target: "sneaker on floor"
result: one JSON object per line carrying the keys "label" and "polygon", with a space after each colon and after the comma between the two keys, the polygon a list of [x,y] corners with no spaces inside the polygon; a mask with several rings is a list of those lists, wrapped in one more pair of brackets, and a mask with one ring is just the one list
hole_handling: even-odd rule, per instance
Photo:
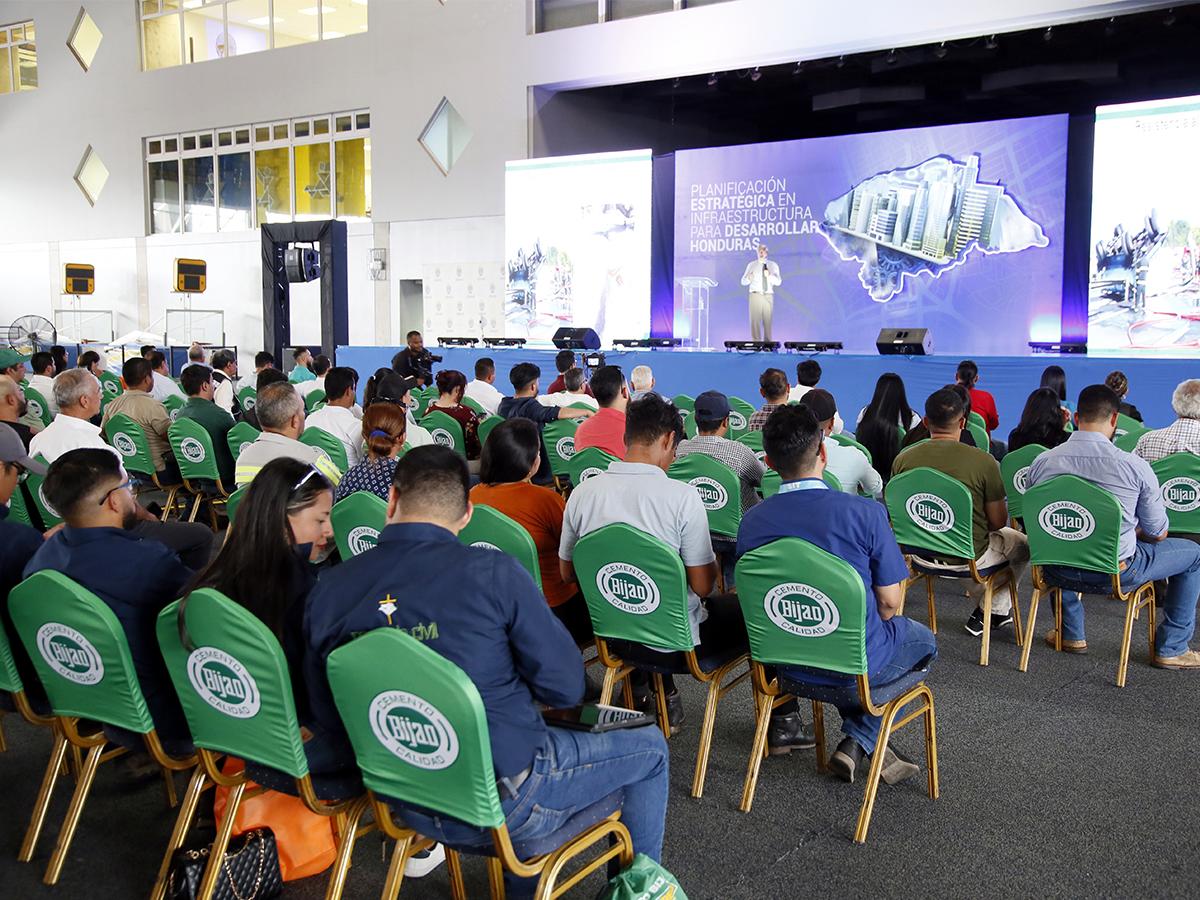
{"label": "sneaker on floor", "polygon": [[920,771],[919,766],[915,763],[899,755],[889,746],[885,752],[881,773],[881,780],[888,785],[894,785],[914,776]]}
{"label": "sneaker on floor", "polygon": [[830,760],[829,765],[832,772],[842,780],[848,783],[853,783],[856,775],[861,767],[866,756],[864,749],[852,738],[846,736],[838,745]]}
{"label": "sneaker on floor", "polygon": [[805,726],[799,711],[784,715],[771,717],[767,737],[768,755],[784,755],[796,750],[811,749],[815,747],[815,738],[813,728]]}
{"label": "sneaker on floor", "polygon": [[[983,611],[976,606],[964,626],[966,632],[976,637],[983,636]],[[1002,614],[991,614],[991,630],[994,631],[1012,625],[1013,619],[1011,612]]]}
{"label": "sneaker on floor", "polygon": [[406,862],[404,872],[405,877],[420,878],[430,873],[443,863],[445,859],[445,850],[441,843],[437,843],[427,850],[419,851],[411,856]]}
{"label": "sneaker on floor", "polygon": [[[1064,637],[1062,640],[1062,651],[1077,654],[1085,654],[1087,651],[1087,644],[1085,640],[1070,640]],[[1056,631],[1052,629],[1045,634],[1044,639],[1047,645],[1053,649],[1056,645]]]}
{"label": "sneaker on floor", "polygon": [[1167,669],[1200,669],[1200,652],[1190,649],[1179,655],[1170,657],[1161,657],[1156,655],[1153,661],[1154,666]]}

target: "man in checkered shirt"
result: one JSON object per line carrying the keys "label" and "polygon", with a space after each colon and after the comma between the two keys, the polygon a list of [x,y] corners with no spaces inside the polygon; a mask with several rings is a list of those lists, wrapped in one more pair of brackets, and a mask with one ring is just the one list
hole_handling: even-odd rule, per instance
{"label": "man in checkered shirt", "polygon": [[739,478],[742,509],[743,513],[759,501],[755,488],[760,485],[766,468],[749,447],[725,437],[728,431],[730,408],[727,396],[717,391],[706,391],[695,399],[695,417],[697,428],[697,437],[680,441],[676,453],[677,459],[691,453],[701,453],[709,456],[728,466]]}
{"label": "man in checkered shirt", "polygon": [[760,375],[760,393],[765,401],[764,405],[752,414],[748,423],[748,431],[762,431],[769,416],[779,407],[788,403],[790,387],[786,375],[782,370],[775,368],[769,368]]}
{"label": "man in checkered shirt", "polygon": [[1134,452],[1150,463],[1176,453],[1200,454],[1200,379],[1188,379],[1179,384],[1172,395],[1172,407],[1177,416],[1177,420],[1168,427],[1145,432],[1138,441]]}

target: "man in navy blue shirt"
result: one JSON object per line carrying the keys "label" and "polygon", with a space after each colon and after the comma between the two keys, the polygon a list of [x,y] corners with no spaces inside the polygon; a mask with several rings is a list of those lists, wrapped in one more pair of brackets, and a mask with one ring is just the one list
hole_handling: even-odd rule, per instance
{"label": "man in navy blue shirt", "polygon": [[42,545],[44,536],[32,527],[9,518],[9,502],[18,489],[21,475],[26,472],[44,476],[46,470],[42,464],[30,458],[19,435],[6,424],[0,422],[0,622],[8,638],[26,692],[40,709],[44,704],[44,695],[32,664],[22,644],[16,637],[16,632],[8,612],[8,594],[22,579],[22,573],[27,563]]}
{"label": "man in navy blue shirt", "polygon": [[47,501],[63,518],[67,527],[45,542],[25,567],[24,578],[43,570],[56,570],[93,593],[113,610],[125,633],[139,682],[157,731],[166,742],[190,741],[185,720],[160,652],[155,633],[156,618],[162,609],[180,596],[193,573],[181,563],[176,553],[157,541],[141,538],[130,530],[139,522],[129,478],[116,455],[109,449],[87,448],[66,452],[50,466],[43,488]]}
{"label": "man in navy blue shirt", "polygon": [[[305,678],[316,723],[334,734],[345,733],[325,676],[327,655],[359,634],[379,627],[396,627],[417,638],[462,669],[479,690],[486,713],[500,797],[514,842],[552,833],[568,817],[622,787],[626,788],[622,819],[630,831],[636,851],[660,858],[668,787],[667,748],[660,732],[652,726],[596,734],[547,728],[536,705],[567,707],[582,701],[585,681],[579,650],[526,571],[510,555],[464,546],[456,536],[472,517],[466,461],[447,447],[431,445],[413,449],[397,463],[388,502],[388,521],[376,547],[326,572],[308,598],[304,625],[306,641]],[[402,818],[420,833],[453,846],[480,843],[480,831],[463,824],[406,810]],[[452,593],[435,589],[438,577],[453,583]],[[532,883],[513,886],[532,895]]]}
{"label": "man in navy blue shirt", "polygon": [[[897,614],[909,572],[889,525],[884,507],[878,502],[829,489],[822,479],[826,458],[821,428],[814,414],[804,404],[780,407],[771,414],[762,432],[767,464],[779,472],[783,483],[778,494],[746,512],[739,530],[737,556],[781,538],[801,538],[848,562],[863,580],[869,598],[873,592],[876,604],[867,603],[866,651],[870,684],[880,686],[897,680],[922,663],[936,657],[936,638],[926,626]],[[831,767],[842,779],[852,782],[866,755],[873,753],[881,719],[855,706],[841,709],[844,737],[831,759]],[[890,785],[916,774],[918,767],[887,748],[881,776]],[[831,684],[802,671],[783,669],[789,679]]]}
{"label": "man in navy blue shirt", "polygon": [[[558,419],[571,418],[586,418],[593,414],[593,410],[548,406],[543,406],[538,400],[540,368],[532,363],[519,363],[510,370],[510,380],[514,389],[514,396],[501,399],[498,408],[499,415],[506,419],[517,418],[526,418],[536,422],[540,433],[545,425]],[[549,484],[552,478],[548,454],[543,452],[538,470],[533,477],[534,483]]]}

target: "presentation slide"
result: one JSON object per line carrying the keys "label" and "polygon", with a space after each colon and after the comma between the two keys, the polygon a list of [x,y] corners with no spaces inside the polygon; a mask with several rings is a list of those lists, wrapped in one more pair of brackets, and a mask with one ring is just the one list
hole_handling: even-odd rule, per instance
{"label": "presentation slide", "polygon": [[1091,239],[1092,248],[1088,335],[1089,349],[1170,356],[1195,354],[1200,348],[1200,182],[1188,175],[1200,157],[1200,95],[1166,100],[1098,107],[1095,126]]}
{"label": "presentation slide", "polygon": [[843,341],[847,352],[872,352],[881,327],[928,327],[938,353],[989,355],[1026,354],[1028,341],[1060,338],[1067,116],[1061,115],[678,152],[676,156],[675,217],[675,335],[693,348],[720,348],[727,339]]}
{"label": "presentation slide", "polygon": [[650,289],[652,162],[651,150],[633,151],[513,161],[506,164],[505,243],[507,278],[504,306],[505,336],[526,338],[532,344],[548,344],[558,327],[592,327],[608,347],[613,337],[648,337],[650,328]]}

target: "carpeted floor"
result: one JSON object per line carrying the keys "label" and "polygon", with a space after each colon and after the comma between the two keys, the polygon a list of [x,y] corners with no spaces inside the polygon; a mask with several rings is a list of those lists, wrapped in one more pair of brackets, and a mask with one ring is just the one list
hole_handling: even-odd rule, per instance
{"label": "carpeted floor", "polygon": [[[941,800],[928,800],[923,775],[903,785],[881,788],[866,846],[850,842],[863,790],[816,772],[811,751],[765,761],[752,813],[737,810],[753,730],[749,686],[739,686],[720,706],[704,798],[695,801],[690,791],[703,697],[700,686],[681,681],[689,720],[672,742],[672,782],[664,859],[691,898],[922,897],[1196,897],[1200,865],[1200,814],[1188,791],[1200,762],[1195,734],[1200,674],[1159,671],[1148,666],[1144,620],[1137,624],[1127,686],[1119,690],[1114,681],[1124,607],[1095,598],[1088,603],[1089,655],[1056,655],[1039,640],[1053,618],[1044,604],[1028,674],[1016,671],[1018,652],[1009,630],[993,642],[991,666],[977,667],[978,641],[962,631],[969,603],[947,583],[939,589],[940,657],[930,681],[937,705]],[[19,864],[15,859],[49,747],[48,735],[8,716],[3,722],[10,749],[0,757],[3,800],[0,818],[0,898],[134,898],[147,896],[173,821],[159,778],[129,784],[115,763],[102,768],[58,887],[45,887],[40,880],[69,797],[61,786],[33,864]],[[344,897],[377,897],[384,877],[380,838],[371,834],[360,840]],[[400,896],[414,899],[448,896],[444,866],[422,880],[407,880]],[[288,885],[284,898],[320,898],[326,889],[324,876]],[[912,758],[922,757],[921,730],[916,723],[900,733],[895,745]],[[482,861],[465,862],[469,896],[487,896]],[[909,612],[925,621],[923,589],[912,588]],[[836,711],[826,713],[830,751],[838,739]],[[570,895],[591,898],[601,885],[596,877]],[[1028,604],[1028,582],[1021,590],[1023,608]]]}

